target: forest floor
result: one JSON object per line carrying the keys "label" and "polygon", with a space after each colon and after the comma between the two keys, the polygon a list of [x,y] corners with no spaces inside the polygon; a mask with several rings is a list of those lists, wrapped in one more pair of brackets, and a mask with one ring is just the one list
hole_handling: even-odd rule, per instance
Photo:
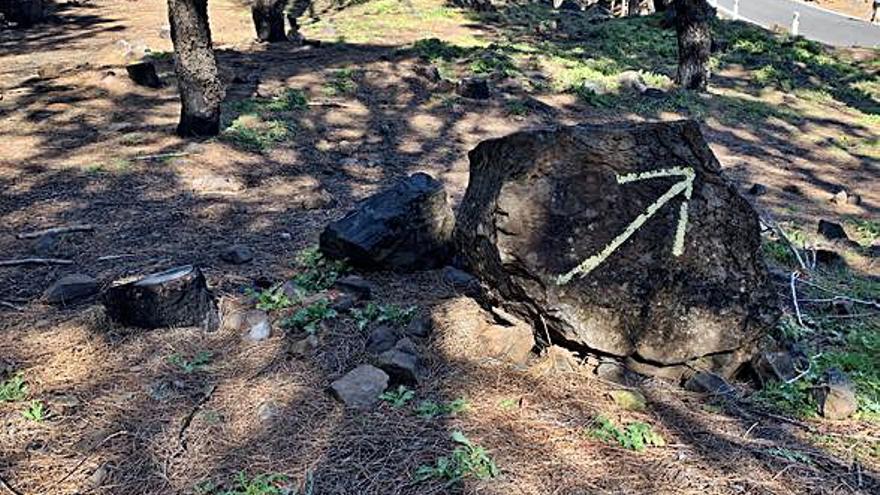
{"label": "forest floor", "polygon": [[[531,3],[480,15],[445,6],[440,0],[375,0],[334,8],[320,3],[301,20],[306,38],[323,41],[320,46],[254,44],[249,11],[230,0],[211,0],[211,25],[227,93],[222,136],[197,143],[174,137],[179,105],[173,78],[165,1],[95,0],[60,4],[54,22],[25,31],[0,31],[0,252],[3,260],[39,254],[73,260],[75,264],[0,267],[0,473],[0,487],[26,494],[97,493],[225,493],[241,475],[251,494],[274,493],[268,487],[291,483],[313,494],[880,493],[880,317],[871,305],[843,317],[806,290],[801,326],[788,308],[778,336],[799,341],[812,359],[811,373],[797,382],[754,393],[748,383],[737,383],[737,398],[712,399],[652,379],[638,386],[649,402],[644,410],[621,409],[608,395],[616,386],[597,379],[586,363],[567,372],[554,371],[544,356],[521,368],[474,358],[452,325],[441,325],[424,347],[430,376],[402,406],[389,402],[361,415],[347,411],[324,392],[328,384],[363,360],[365,336],[350,316],[329,321],[314,352],[291,358],[283,331],[264,342],[249,342],[236,332],[184,329],[138,332],[112,326],[94,301],[59,308],[40,301],[44,289],[66,273],[88,273],[103,282],[191,262],[201,267],[219,295],[239,295],[259,281],[282,282],[301,272],[296,254],[314,245],[323,226],[378,189],[419,170],[441,179],[456,205],[467,185],[467,152],[483,140],[524,129],[562,124],[695,118],[728,176],[764,215],[772,216],[798,245],[821,243],[815,231],[819,218],[840,222],[859,246],[837,246],[848,267],[807,275],[832,294],[877,300],[880,274],[880,58],[875,50],[832,50],[735,22],[719,22],[711,90],[703,96],[674,89],[675,32],[661,28],[659,17],[593,22]],[[443,321],[466,321],[470,304],[435,271],[413,275],[365,274],[380,288],[376,299]],[[809,392],[814,379],[830,366],[845,368],[859,386],[860,412],[848,421],[828,421],[818,418]],[[455,455],[455,431],[486,449],[499,471],[497,477],[418,480],[418,469]],[[474,74],[489,78],[494,94],[486,101],[466,100],[424,74],[431,65],[448,81]],[[607,440],[608,420],[625,429],[647,428],[665,441],[638,451]],[[123,66],[149,52],[167,86],[153,89],[134,86]],[[95,231],[65,235],[44,246],[15,238],[20,232],[90,222]],[[649,84],[668,90],[660,99],[629,93],[618,81],[625,70],[638,70]],[[224,265],[217,256],[230,243],[245,243],[258,253],[249,265]],[[797,268],[785,245],[768,236],[765,251],[778,272]],[[424,401],[455,406],[430,419],[415,409]],[[840,188],[861,196],[859,205],[829,201]],[[745,194],[755,182],[768,188],[763,196]],[[781,282],[780,297],[791,302],[789,285]],[[32,411],[44,403],[46,418]]]}

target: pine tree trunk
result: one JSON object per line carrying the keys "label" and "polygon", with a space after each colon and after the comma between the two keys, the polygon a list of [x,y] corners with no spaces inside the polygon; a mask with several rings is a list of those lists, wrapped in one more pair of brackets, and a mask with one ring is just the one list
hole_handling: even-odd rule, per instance
{"label": "pine tree trunk", "polygon": [[177,133],[182,136],[211,136],[219,133],[220,119],[220,105],[224,97],[224,89],[219,78],[216,59],[213,51],[207,9],[207,0],[168,0],[171,35],[176,55],[175,65],[182,107],[180,121],[177,128]]}
{"label": "pine tree trunk", "polygon": [[252,6],[252,15],[258,39],[263,42],[275,42],[288,40],[285,33],[285,17],[284,12],[286,4],[286,0],[255,0]]}
{"label": "pine tree trunk", "polygon": [[675,23],[678,41],[679,60],[678,69],[678,83],[681,87],[703,91],[707,87],[709,76],[709,61],[712,40],[710,25],[711,10],[705,0],[675,0]]}

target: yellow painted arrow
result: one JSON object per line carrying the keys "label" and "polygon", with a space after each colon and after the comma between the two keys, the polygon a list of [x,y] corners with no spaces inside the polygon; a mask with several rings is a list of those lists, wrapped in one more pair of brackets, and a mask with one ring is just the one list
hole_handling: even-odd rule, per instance
{"label": "yellow painted arrow", "polygon": [[557,277],[557,285],[564,285],[568,283],[577,275],[585,276],[603,262],[628,239],[649,219],[661,208],[678,194],[684,193],[685,199],[681,205],[678,223],[672,250],[673,255],[677,257],[683,254],[685,235],[688,218],[688,203],[692,195],[695,172],[691,167],[672,167],[644,172],[621,175],[617,174],[617,183],[622,184],[663,177],[680,176],[684,178],[672,186],[632,222],[628,225],[626,229],[597,254],[586,259],[576,267],[570,271]]}

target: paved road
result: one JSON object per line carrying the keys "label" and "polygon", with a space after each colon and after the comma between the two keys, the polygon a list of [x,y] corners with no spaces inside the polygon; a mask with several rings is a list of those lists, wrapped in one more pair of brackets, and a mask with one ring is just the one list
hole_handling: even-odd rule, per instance
{"label": "paved road", "polygon": [[[739,12],[742,19],[770,28],[774,25],[784,26],[787,30],[791,28],[794,12],[800,12],[800,25],[799,34],[810,39],[837,46],[880,47],[880,26],[863,21],[825,11],[797,1],[789,0],[740,0]],[[728,18],[733,9],[734,0],[718,0],[719,10]]]}

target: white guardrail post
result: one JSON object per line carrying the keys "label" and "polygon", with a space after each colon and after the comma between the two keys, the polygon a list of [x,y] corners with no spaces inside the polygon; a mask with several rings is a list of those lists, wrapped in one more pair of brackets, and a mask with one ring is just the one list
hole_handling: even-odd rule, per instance
{"label": "white guardrail post", "polygon": [[740,0],[734,0],[733,9],[733,20],[739,20],[739,6]]}
{"label": "white guardrail post", "polygon": [[791,35],[796,37],[799,33],[799,21],[800,13],[796,11],[794,14],[791,26]]}

